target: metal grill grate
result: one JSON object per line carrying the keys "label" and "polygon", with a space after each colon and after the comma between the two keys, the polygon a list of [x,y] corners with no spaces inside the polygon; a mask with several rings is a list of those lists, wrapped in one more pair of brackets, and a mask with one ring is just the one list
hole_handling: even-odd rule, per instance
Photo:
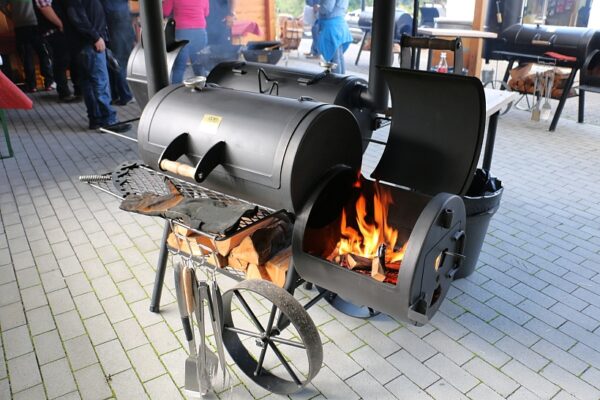
{"label": "metal grill grate", "polygon": [[[81,180],[100,190],[110,194],[120,199],[132,194],[152,193],[159,194],[169,194],[165,183],[167,178],[178,188],[184,197],[193,198],[208,198],[230,206],[242,204],[252,204],[243,200],[223,194],[165,174],[154,170],[144,165],[134,163],[120,165],[114,172],[101,175],[85,176],[80,177]],[[243,217],[237,229],[230,236],[247,227],[271,215],[274,211],[260,206],[256,214],[251,217]],[[206,232],[194,231],[200,234],[206,235]]]}

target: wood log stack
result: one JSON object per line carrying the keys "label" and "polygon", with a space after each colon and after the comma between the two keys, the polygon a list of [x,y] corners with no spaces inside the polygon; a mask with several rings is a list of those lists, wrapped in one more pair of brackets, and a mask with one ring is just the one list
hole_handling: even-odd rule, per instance
{"label": "wood log stack", "polygon": [[[522,93],[534,94],[535,87],[536,73],[531,71],[532,69],[532,64],[525,64],[512,69],[510,73],[510,79],[508,82],[509,87],[513,90]],[[546,71],[545,73],[554,74],[554,81],[551,90],[551,97],[555,99],[560,98],[567,81],[569,74],[558,68],[553,68],[555,69]],[[537,91],[545,93],[545,88],[542,87],[544,80],[538,83]],[[569,95],[575,95],[574,91]]]}
{"label": "wood log stack", "polygon": [[220,268],[228,266],[246,273],[246,279],[266,279],[281,287],[285,285],[285,279],[291,257],[291,248],[292,224],[287,217],[281,215],[268,217],[250,226],[223,240],[212,240],[208,237],[196,234],[182,227],[177,226],[168,238],[168,245],[179,250],[184,253],[199,256],[206,256],[209,263]]}

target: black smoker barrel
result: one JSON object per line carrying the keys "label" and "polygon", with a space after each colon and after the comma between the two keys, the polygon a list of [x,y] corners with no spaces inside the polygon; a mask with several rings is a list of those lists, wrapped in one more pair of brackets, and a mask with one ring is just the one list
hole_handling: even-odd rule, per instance
{"label": "black smoker barrel", "polygon": [[320,102],[338,105],[350,110],[359,123],[363,139],[363,150],[367,145],[373,131],[373,123],[370,110],[364,108],[360,97],[363,92],[367,90],[367,82],[359,77],[334,74],[326,71],[320,72],[315,72],[272,65],[239,61],[237,62],[224,62],[213,68],[207,78],[207,82],[216,84],[223,87],[296,99],[303,97],[308,97]]}

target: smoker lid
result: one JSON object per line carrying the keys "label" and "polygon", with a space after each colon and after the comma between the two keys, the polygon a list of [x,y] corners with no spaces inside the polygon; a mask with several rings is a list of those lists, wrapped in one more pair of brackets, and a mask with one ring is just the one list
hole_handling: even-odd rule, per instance
{"label": "smoker lid", "polygon": [[380,180],[408,187],[431,196],[441,192],[464,195],[468,189],[475,172],[483,141],[485,121],[485,94],[480,80],[476,78],[450,74],[444,74],[385,67],[379,67],[390,89],[392,102],[392,120],[388,141],[382,156],[371,177]]}

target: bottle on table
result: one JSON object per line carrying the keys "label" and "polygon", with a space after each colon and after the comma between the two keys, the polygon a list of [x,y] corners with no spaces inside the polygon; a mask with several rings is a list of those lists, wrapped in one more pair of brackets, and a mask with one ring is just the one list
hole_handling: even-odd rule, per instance
{"label": "bottle on table", "polygon": [[447,57],[446,52],[441,52],[440,59],[438,64],[436,68],[436,72],[443,73],[448,73],[448,68]]}

